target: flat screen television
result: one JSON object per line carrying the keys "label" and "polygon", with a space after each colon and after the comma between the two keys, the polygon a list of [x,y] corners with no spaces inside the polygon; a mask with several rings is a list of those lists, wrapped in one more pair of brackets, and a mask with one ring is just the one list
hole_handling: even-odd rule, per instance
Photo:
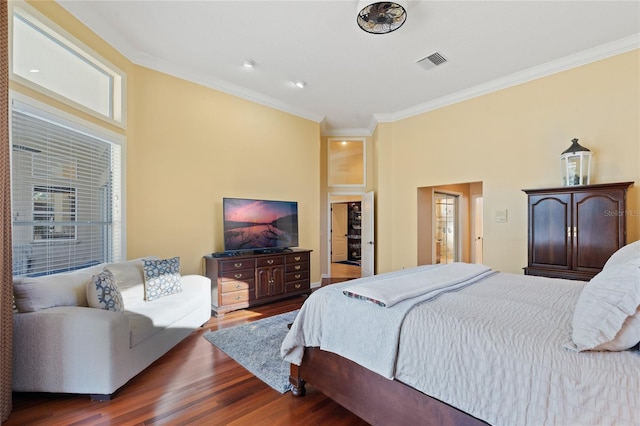
{"label": "flat screen television", "polygon": [[223,198],[224,236],[224,252],[246,251],[263,252],[276,252],[298,246],[298,207],[297,202],[254,199]]}

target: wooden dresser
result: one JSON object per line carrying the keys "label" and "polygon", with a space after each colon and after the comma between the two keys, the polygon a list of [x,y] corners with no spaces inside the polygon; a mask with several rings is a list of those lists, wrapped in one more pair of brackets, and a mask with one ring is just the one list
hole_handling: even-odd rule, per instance
{"label": "wooden dresser", "polygon": [[626,191],[634,182],[616,183],[540,189],[523,190],[528,196],[528,266],[524,268],[525,274],[579,280],[589,280],[601,270],[608,259],[615,251],[626,244]]}
{"label": "wooden dresser", "polygon": [[260,254],[245,254],[237,256],[217,257],[210,255],[205,256],[205,275],[212,281],[212,310],[216,316],[221,317],[227,312],[276,301],[282,299],[310,292],[310,250],[297,249],[289,252]]}

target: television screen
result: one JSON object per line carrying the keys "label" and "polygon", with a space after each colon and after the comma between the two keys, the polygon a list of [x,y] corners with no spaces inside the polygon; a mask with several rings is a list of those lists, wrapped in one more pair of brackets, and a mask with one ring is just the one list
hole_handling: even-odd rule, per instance
{"label": "television screen", "polygon": [[298,246],[298,209],[297,202],[231,198],[223,198],[224,231],[224,251],[253,250],[279,250]]}

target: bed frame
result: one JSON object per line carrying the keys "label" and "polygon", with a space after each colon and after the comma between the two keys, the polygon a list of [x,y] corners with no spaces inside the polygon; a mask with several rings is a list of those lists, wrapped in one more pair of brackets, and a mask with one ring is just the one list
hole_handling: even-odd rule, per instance
{"label": "bed frame", "polygon": [[420,392],[396,380],[390,380],[336,354],[313,347],[306,347],[301,366],[291,364],[289,381],[292,385],[292,394],[297,397],[305,396],[305,384],[308,383],[370,424],[398,425],[419,424],[444,426],[449,425],[486,425],[487,423],[441,401]]}

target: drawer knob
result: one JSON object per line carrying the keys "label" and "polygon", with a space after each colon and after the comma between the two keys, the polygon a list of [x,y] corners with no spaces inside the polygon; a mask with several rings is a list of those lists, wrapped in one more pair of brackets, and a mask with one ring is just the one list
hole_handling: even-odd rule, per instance
{"label": "drawer knob", "polygon": [[237,279],[241,278],[242,276],[242,274],[238,273],[240,274],[236,274],[233,276]]}
{"label": "drawer knob", "polygon": [[240,285],[238,284],[236,284],[235,287],[236,289],[240,289]]}
{"label": "drawer knob", "polygon": [[300,270],[301,266],[302,265],[296,265],[295,268],[295,270]]}
{"label": "drawer knob", "polygon": [[270,259],[268,261],[267,259],[267,263],[270,265],[273,264],[274,260]]}
{"label": "drawer knob", "polygon": [[300,256],[296,256],[293,258],[297,261],[298,261],[302,258]]}
{"label": "drawer knob", "polygon": [[295,274],[295,278],[298,279],[300,279],[301,275],[302,274]]}
{"label": "drawer knob", "polygon": [[240,262],[236,263],[233,265],[237,268],[241,268],[242,267],[242,263]]}
{"label": "drawer knob", "polygon": [[236,296],[235,299],[237,300],[239,300],[243,297],[239,296]]}
{"label": "drawer knob", "polygon": [[297,289],[299,289],[301,286],[301,284],[296,284],[294,287]]}

